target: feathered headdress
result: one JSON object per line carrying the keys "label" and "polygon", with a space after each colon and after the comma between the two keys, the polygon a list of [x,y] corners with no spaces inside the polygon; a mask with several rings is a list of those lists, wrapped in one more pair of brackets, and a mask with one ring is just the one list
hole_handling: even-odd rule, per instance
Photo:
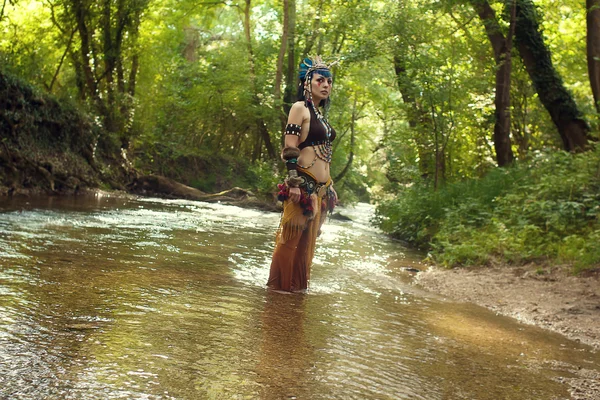
{"label": "feathered headdress", "polygon": [[[312,94],[309,83],[314,72],[315,72],[327,78],[332,77],[331,67],[338,63],[338,60],[329,64],[324,63],[318,55],[313,58],[305,58],[300,64],[299,78],[301,80],[298,84],[298,99],[305,102],[306,107],[308,107],[309,103],[312,104]],[[327,99],[321,100],[320,104],[318,104],[324,108],[324,114],[326,115],[328,111],[330,102],[329,96]]]}
{"label": "feathered headdress", "polygon": [[331,77],[331,67],[337,63],[337,61],[329,64],[324,63],[319,55],[312,58],[305,58],[300,64],[299,79],[304,82],[311,74],[313,72],[317,72],[322,75],[326,77]]}

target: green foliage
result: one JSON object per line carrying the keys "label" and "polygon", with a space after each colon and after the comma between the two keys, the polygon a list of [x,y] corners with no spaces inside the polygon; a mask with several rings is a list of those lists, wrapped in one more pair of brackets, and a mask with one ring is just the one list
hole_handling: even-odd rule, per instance
{"label": "green foliage", "polygon": [[253,190],[255,190],[258,195],[266,199],[271,198],[276,195],[277,189],[277,184],[283,181],[283,178],[277,174],[277,168],[272,162],[262,161],[258,160],[248,166],[247,173],[245,174],[246,178],[247,186]]}
{"label": "green foliage", "polygon": [[6,141],[13,142],[16,147],[33,151],[37,145],[42,144],[45,148],[60,151],[73,151],[79,154],[91,156],[91,152],[100,131],[88,116],[78,111],[74,105],[67,102],[60,102],[53,96],[47,94],[23,80],[10,73],[0,71],[0,135]]}
{"label": "green foliage", "polygon": [[436,261],[448,266],[484,264],[497,260],[513,263],[523,263],[531,261],[551,261],[569,263],[579,270],[600,264],[600,147],[579,156],[565,153],[541,153],[529,163],[523,163],[509,169],[496,170],[480,179],[471,179],[447,185],[436,192],[424,184],[416,184],[401,191],[396,199],[385,201],[378,209],[378,222],[384,230],[403,240],[425,247],[429,246]]}
{"label": "green foliage", "polygon": [[581,84],[589,80],[586,56],[586,29],[582,29],[586,24],[586,3],[578,0],[566,0],[559,2],[545,0],[540,6],[543,13],[541,22],[545,41],[551,53],[553,64],[564,79],[566,85],[575,97],[578,106],[588,115],[594,112],[593,103],[589,101],[591,94],[591,88],[589,84]]}
{"label": "green foliage", "polygon": [[274,162],[256,160],[258,161],[253,162],[226,154],[189,149],[186,151],[156,143],[154,145],[145,147],[135,155],[136,168],[147,173],[155,173],[170,177],[185,184],[209,193],[219,192],[236,186],[249,189],[265,200],[272,199],[277,190],[277,183],[282,180]]}
{"label": "green foliage", "polygon": [[471,179],[456,183],[446,185],[436,191],[428,182],[421,182],[405,187],[398,192],[395,199],[382,202],[378,209],[378,221],[384,230],[401,239],[421,247],[426,247],[442,228],[444,219],[448,216],[460,223],[466,219],[470,225],[481,226],[490,216],[490,206],[498,195],[515,183],[516,177],[501,168],[493,171],[483,179]]}

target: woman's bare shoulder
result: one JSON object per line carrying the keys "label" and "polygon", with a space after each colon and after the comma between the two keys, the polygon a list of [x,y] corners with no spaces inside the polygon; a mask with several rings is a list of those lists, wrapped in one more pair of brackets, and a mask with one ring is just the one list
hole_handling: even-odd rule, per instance
{"label": "woman's bare shoulder", "polygon": [[300,101],[294,103],[291,108],[289,114],[288,122],[291,123],[302,124],[300,123],[311,117],[308,110],[305,106],[304,102]]}
{"label": "woman's bare shoulder", "polygon": [[301,101],[297,101],[292,105],[291,110],[300,111],[308,110],[307,109],[305,103],[306,102],[299,100]]}

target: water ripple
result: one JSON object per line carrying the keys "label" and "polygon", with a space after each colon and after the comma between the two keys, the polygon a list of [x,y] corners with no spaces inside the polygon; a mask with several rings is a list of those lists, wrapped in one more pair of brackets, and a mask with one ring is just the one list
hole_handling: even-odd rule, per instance
{"label": "water ripple", "polygon": [[[101,196],[87,204],[74,200],[51,200],[46,206],[32,203],[0,212],[0,398],[39,399],[149,399],[246,398],[270,399],[293,398],[501,399],[561,398],[567,390],[554,380],[555,371],[523,369],[498,349],[476,347],[499,339],[470,343],[449,327],[447,321],[467,321],[474,324],[486,317],[468,319],[437,300],[422,295],[410,283],[410,278],[396,266],[401,262],[418,262],[418,256],[386,237],[369,223],[373,207],[365,205],[339,210],[352,221],[329,220],[323,228],[315,256],[309,295],[282,295],[265,290],[279,215],[225,205],[179,200],[117,198]],[[571,363],[600,364],[587,352],[551,351]],[[496,335],[535,335],[510,325],[505,329],[495,329]],[[542,342],[539,354],[548,354],[554,343]]]}

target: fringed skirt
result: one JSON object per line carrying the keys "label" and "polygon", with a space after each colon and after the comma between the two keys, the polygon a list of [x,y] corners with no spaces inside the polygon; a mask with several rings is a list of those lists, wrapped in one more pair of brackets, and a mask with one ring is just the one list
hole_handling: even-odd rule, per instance
{"label": "fringed skirt", "polygon": [[267,286],[272,289],[286,291],[303,291],[307,289],[312,261],[314,255],[316,240],[328,212],[333,209],[334,197],[331,191],[331,179],[324,183],[319,183],[314,176],[307,171],[299,168],[298,173],[303,181],[300,187],[302,193],[300,202],[295,203],[286,199],[286,189],[280,185],[280,197],[284,200],[283,204],[284,208],[279,228],[277,232],[274,251]]}

